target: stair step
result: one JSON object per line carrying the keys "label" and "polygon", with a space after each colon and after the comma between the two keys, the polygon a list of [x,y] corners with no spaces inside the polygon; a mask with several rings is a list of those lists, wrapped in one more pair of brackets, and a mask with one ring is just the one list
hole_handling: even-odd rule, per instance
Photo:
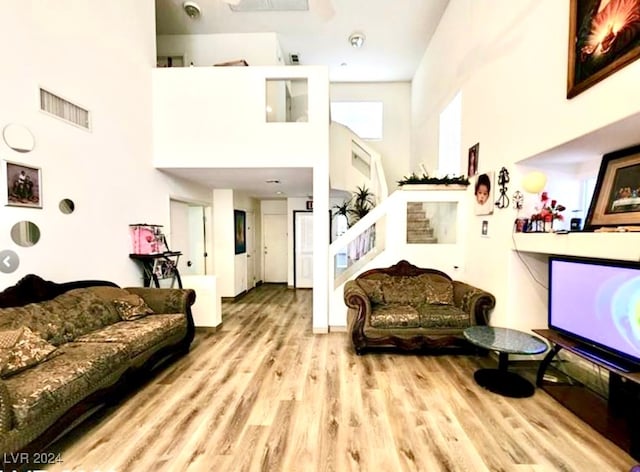
{"label": "stair step", "polygon": [[407,209],[409,210],[418,211],[416,210],[423,211],[423,203],[421,202],[407,202]]}
{"label": "stair step", "polygon": [[429,237],[425,235],[426,236],[407,236],[407,243],[410,244],[436,244],[437,242],[437,238],[433,237]]}
{"label": "stair step", "polygon": [[432,228],[409,228],[408,226],[407,231],[407,235],[427,235],[431,237],[434,233],[434,229]]}
{"label": "stair step", "polygon": [[428,223],[430,222],[407,222],[407,231],[422,232],[426,231],[433,230],[433,227]]}

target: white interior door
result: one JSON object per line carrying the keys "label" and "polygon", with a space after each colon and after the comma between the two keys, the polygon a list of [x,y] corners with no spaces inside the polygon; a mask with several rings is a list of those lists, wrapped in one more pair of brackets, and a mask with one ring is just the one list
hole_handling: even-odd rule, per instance
{"label": "white interior door", "polygon": [[193,275],[192,268],[187,265],[187,261],[191,259],[189,239],[189,208],[187,203],[175,200],[170,200],[170,232],[168,236],[168,241],[171,251],[179,251],[183,253],[178,262],[178,270],[181,275]]}
{"label": "white interior door", "polygon": [[188,206],[189,230],[189,253],[191,257],[191,261],[190,274],[201,275],[205,275],[205,260],[204,255],[206,251],[205,244],[204,221],[204,208],[201,206]]}
{"label": "white interior door", "polygon": [[265,214],[263,218],[263,239],[264,243],[263,252],[263,256],[264,278],[265,282],[278,283],[287,282],[287,219],[285,214]]}
{"label": "white interior door", "polygon": [[255,268],[255,225],[255,216],[254,212],[246,212],[246,246],[247,268],[247,290],[254,288],[256,283]]}
{"label": "white interior door", "polygon": [[180,251],[182,254],[179,259],[178,264],[178,269],[181,275],[205,275],[205,259],[204,255],[206,251],[205,244],[204,219],[204,208],[200,205],[190,205],[185,202],[171,199],[170,202],[170,232],[167,236],[171,251]]}
{"label": "white interior door", "polygon": [[295,217],[294,221],[295,229],[295,287],[300,288],[313,288],[313,212],[295,212]]}

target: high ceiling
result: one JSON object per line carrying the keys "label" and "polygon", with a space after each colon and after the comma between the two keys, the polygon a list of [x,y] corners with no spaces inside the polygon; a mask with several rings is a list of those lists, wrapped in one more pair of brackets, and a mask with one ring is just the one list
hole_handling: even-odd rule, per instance
{"label": "high ceiling", "polygon": [[[194,20],[187,16],[183,8],[184,0],[156,0],[156,34],[195,34],[273,32],[277,33],[284,55],[288,59],[290,53],[298,53],[302,65],[329,65],[331,82],[364,82],[407,81],[411,79],[433,33],[447,5],[449,0],[308,0],[309,11],[265,11],[235,12],[222,0],[195,0],[201,11],[200,17]],[[366,37],[363,47],[355,50],[347,40],[352,32],[362,32]],[[250,4],[292,3],[292,0],[241,0],[240,5]]]}
{"label": "high ceiling", "polygon": [[[200,16],[196,19],[188,18],[183,7],[184,0],[156,0],[156,34],[198,34],[276,32],[285,57],[288,61],[290,53],[298,54],[300,65],[328,65],[331,82],[378,82],[411,80],[449,0],[240,0],[239,7],[249,5],[273,5],[281,3],[301,3],[309,5],[307,11],[266,11],[234,12],[224,0],[193,0],[200,10]],[[311,169],[169,169],[165,171],[213,188],[231,188],[243,191],[256,198],[278,198],[308,196],[312,191]],[[364,33],[366,40],[360,49],[353,48],[347,39],[354,32]],[[269,178],[281,180],[279,185],[264,184]]]}

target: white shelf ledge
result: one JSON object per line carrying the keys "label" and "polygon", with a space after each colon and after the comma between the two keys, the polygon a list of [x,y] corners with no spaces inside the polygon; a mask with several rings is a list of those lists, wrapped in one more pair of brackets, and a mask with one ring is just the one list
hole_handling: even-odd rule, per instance
{"label": "white shelf ledge", "polygon": [[636,261],[640,261],[640,233],[605,233],[578,232],[566,234],[546,233],[513,233],[512,250],[524,252],[603,258]]}

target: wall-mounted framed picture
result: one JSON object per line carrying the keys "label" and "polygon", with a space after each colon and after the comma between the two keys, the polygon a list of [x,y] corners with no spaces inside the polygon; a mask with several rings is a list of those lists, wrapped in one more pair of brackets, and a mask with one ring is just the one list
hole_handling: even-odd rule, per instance
{"label": "wall-mounted framed picture", "polygon": [[42,188],[41,169],[38,167],[29,166],[22,164],[3,160],[6,189],[5,195],[6,197],[5,206],[13,206],[37,208],[42,208]]}
{"label": "wall-mounted framed picture", "polygon": [[479,151],[479,143],[478,143],[469,148],[468,155],[468,168],[467,177],[471,177],[477,174],[478,165]]}
{"label": "wall-mounted framed picture", "polygon": [[570,8],[568,77],[567,98],[572,98],[640,57],[640,0],[571,0]]}
{"label": "wall-mounted framed picture", "polygon": [[234,228],[235,254],[241,254],[246,253],[246,212],[241,210],[234,210]]}
{"label": "wall-mounted framed picture", "polygon": [[640,145],[609,153],[604,155],[600,167],[594,192],[584,227],[584,231],[591,231],[601,227],[640,226]]}
{"label": "wall-mounted framed picture", "polygon": [[494,205],[494,172],[488,172],[477,175],[474,186],[475,214],[478,215],[488,215],[493,213]]}

